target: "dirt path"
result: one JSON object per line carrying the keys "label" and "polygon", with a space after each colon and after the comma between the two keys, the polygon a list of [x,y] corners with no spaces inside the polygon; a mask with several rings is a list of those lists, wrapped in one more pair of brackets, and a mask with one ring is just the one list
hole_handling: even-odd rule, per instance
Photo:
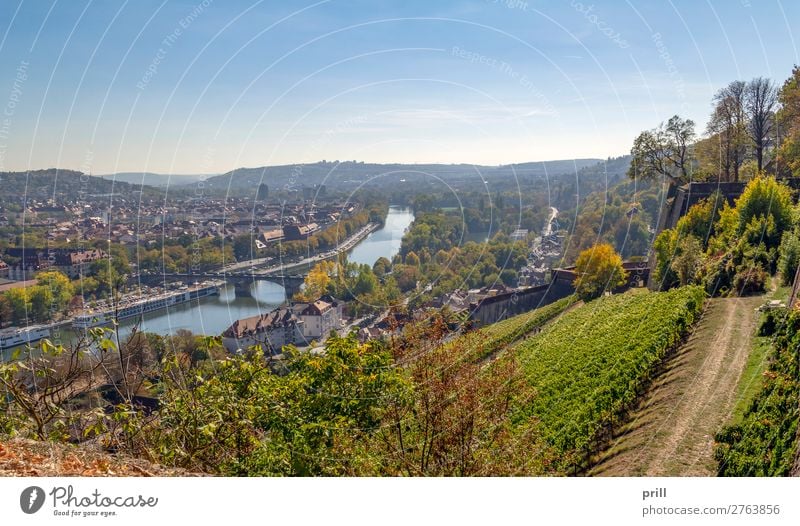
{"label": "dirt path", "polygon": [[764,296],[748,298],[719,298],[710,300],[706,311],[687,342],[668,360],[662,373],[655,380],[639,407],[631,416],[630,422],[621,429],[607,450],[600,457],[590,475],[601,476],[710,476],[716,474],[716,464],[713,458],[713,435],[729,420],[736,401],[737,386],[752,346],[752,339],[759,319],[755,309],[764,302]]}

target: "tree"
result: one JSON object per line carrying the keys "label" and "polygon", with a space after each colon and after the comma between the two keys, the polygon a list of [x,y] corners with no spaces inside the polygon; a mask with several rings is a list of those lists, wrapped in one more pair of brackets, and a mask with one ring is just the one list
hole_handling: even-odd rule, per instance
{"label": "tree", "polygon": [[309,272],[304,281],[304,287],[294,295],[294,300],[306,302],[314,301],[327,292],[329,286],[332,282],[331,275],[335,272],[336,263],[329,261],[323,261],[316,264]]}
{"label": "tree", "polygon": [[[74,348],[67,349],[60,345],[54,345],[46,338],[34,347],[28,346],[24,351],[17,351],[20,358],[0,363],[0,383],[4,394],[0,401],[0,429],[4,428],[3,420],[12,421],[14,434],[29,434],[39,440],[52,440],[65,441],[75,437],[70,434],[81,427],[81,415],[74,410],[74,402],[78,395],[84,395],[96,386],[94,380],[104,370],[106,353],[101,352],[92,359],[88,359],[90,343],[83,341]],[[96,343],[100,350],[102,343],[93,337],[92,343]],[[85,434],[79,432],[78,436],[83,439]],[[92,415],[83,414],[84,420]]]}
{"label": "tree", "polygon": [[4,294],[0,294],[0,328],[7,324],[12,320],[13,316],[13,309],[9,301]]}
{"label": "tree", "polygon": [[235,237],[233,243],[233,253],[236,260],[240,262],[250,260],[254,258],[254,240],[252,234],[243,234]]}
{"label": "tree", "polygon": [[707,247],[708,241],[714,232],[714,227],[726,202],[721,193],[716,192],[707,198],[701,200],[691,207],[684,216],[679,219],[676,226],[677,233],[681,236],[691,235],[696,237],[701,242],[703,250]]}
{"label": "tree", "polygon": [[51,311],[54,304],[54,296],[52,291],[46,287],[37,285],[30,288],[28,292],[32,317],[38,321],[47,321],[51,316]]}
{"label": "tree", "polygon": [[776,173],[786,175],[800,170],[800,66],[795,66],[790,77],[785,81],[778,94],[780,106],[777,117],[783,137],[779,137],[778,162]]}
{"label": "tree", "polygon": [[785,285],[791,285],[794,280],[800,260],[800,237],[797,230],[783,232],[782,238],[779,250],[779,258],[777,267],[780,272],[782,281]]}
{"label": "tree", "polygon": [[41,272],[37,276],[37,284],[50,290],[52,294],[53,305],[51,310],[63,311],[67,306],[72,298],[75,294],[75,288],[67,276],[60,272],[56,271]]}
{"label": "tree", "polygon": [[405,258],[405,264],[408,265],[415,267],[419,267],[420,263],[420,259],[415,252],[412,251],[407,254]]}
{"label": "tree", "polygon": [[6,301],[7,301],[12,313],[12,320],[17,323],[26,321],[29,317],[31,308],[29,298],[25,287],[8,290],[5,294]]}
{"label": "tree", "polygon": [[670,267],[676,274],[681,286],[691,284],[695,282],[699,270],[703,261],[703,248],[701,243],[694,235],[687,235],[679,242],[677,253],[671,262]]}
{"label": "tree", "polygon": [[382,256],[376,260],[373,266],[373,272],[377,277],[382,278],[386,274],[391,271],[392,265],[388,258]]}
{"label": "tree", "polygon": [[626,283],[627,274],[622,265],[622,259],[610,244],[599,244],[585,250],[579,254],[575,267],[576,278],[573,284],[579,297],[585,301],[600,297],[605,290],[612,290]]}
{"label": "tree", "polygon": [[472,351],[485,343],[485,336],[476,332],[441,346],[440,341],[448,332],[447,321],[443,313],[438,313],[421,324],[409,324],[403,332],[391,345],[395,363],[405,363],[412,384],[388,402],[383,422],[377,433],[382,440],[383,449],[380,453],[384,472],[391,475],[424,476],[516,475],[539,471],[551,460],[549,450],[542,444],[538,433],[512,431],[514,409],[529,404],[532,397],[526,393],[523,375],[514,353],[504,353],[485,364],[470,358]]}
{"label": "tree", "polygon": [[679,280],[672,267],[671,263],[677,249],[678,237],[676,230],[672,229],[664,229],[656,238],[653,244],[653,248],[655,256],[655,268],[653,268],[653,282],[657,284],[659,290],[667,290],[678,284]]}
{"label": "tree", "polygon": [[738,216],[738,223],[736,227],[736,235],[742,235],[754,219],[767,221],[772,223],[772,235],[765,231],[760,232],[760,241],[765,243],[767,248],[774,248],[778,246],[783,232],[791,228],[793,220],[793,209],[791,191],[786,185],[777,181],[774,177],[759,175],[748,183],[741,196],[737,199],[735,208]]}
{"label": "tree", "polygon": [[[335,475],[370,474],[372,469],[366,452],[369,436],[377,431],[387,405],[394,402],[407,388],[400,369],[392,366],[392,355],[375,343],[360,344],[352,333],[346,337],[331,337],[326,342],[324,353],[309,353],[287,348],[285,374],[273,374],[260,349],[251,349],[248,353],[203,365],[191,374],[165,374],[158,420],[144,432],[147,450],[162,463],[226,475]],[[179,370],[180,364],[175,362],[171,371]]]}
{"label": "tree", "polygon": [[403,292],[407,292],[416,288],[419,277],[419,272],[418,267],[400,264],[396,264],[393,269],[393,275],[397,282],[399,289]]}
{"label": "tree", "polygon": [[774,110],[777,103],[777,89],[769,79],[758,77],[747,84],[745,95],[745,106],[747,113],[747,131],[755,149],[758,172],[762,170],[764,164],[763,160],[765,148],[771,143],[771,134],[774,122]]}
{"label": "tree", "polygon": [[635,140],[631,151],[632,159],[628,174],[631,179],[640,178],[646,180],[666,178],[673,184],[678,185],[690,182],[693,159],[691,147],[695,134],[693,121],[674,115],[666,124],[662,123],[655,129],[642,132]]}
{"label": "tree", "polygon": [[741,81],[734,81],[724,88],[720,89],[714,96],[714,108],[706,130],[713,140],[712,144],[718,145],[719,166],[724,175],[723,179],[727,181],[739,181],[739,169],[745,158],[747,137],[746,132],[745,101],[746,84]]}
{"label": "tree", "polygon": [[518,273],[513,269],[507,268],[502,270],[500,274],[500,279],[506,286],[513,287],[517,286],[518,282]]}

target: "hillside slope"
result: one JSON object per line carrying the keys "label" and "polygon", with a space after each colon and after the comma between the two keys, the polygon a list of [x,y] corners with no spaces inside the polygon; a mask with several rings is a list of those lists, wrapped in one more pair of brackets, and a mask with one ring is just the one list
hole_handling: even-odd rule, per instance
{"label": "hillside slope", "polygon": [[642,389],[649,381],[669,349],[678,343],[700,314],[705,296],[703,290],[697,287],[685,287],[661,293],[638,290],[598,299],[574,308],[534,336],[520,342],[510,351],[518,358],[524,381],[519,391],[521,402],[515,420],[521,430],[526,430],[529,422],[535,422],[544,439],[556,454],[555,471],[575,474],[587,468],[592,457],[604,446],[614,430],[624,422],[625,413],[636,401]]}
{"label": "hillside slope", "polygon": [[661,373],[654,381],[637,410],[632,415],[628,424],[621,428],[608,449],[600,457],[591,474],[613,476],[715,476],[716,463],[713,457],[714,434],[728,421],[736,403],[737,387],[749,355],[758,319],[755,310],[764,300],[759,296],[747,298],[716,298],[709,301],[709,305],[688,341],[669,357]]}

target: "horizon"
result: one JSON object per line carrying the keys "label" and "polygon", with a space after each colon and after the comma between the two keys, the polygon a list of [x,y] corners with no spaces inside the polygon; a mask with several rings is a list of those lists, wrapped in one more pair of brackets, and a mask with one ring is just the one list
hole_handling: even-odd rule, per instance
{"label": "horizon", "polygon": [[121,174],[130,175],[152,175],[168,177],[212,177],[228,174],[240,170],[252,170],[266,168],[276,168],[306,165],[313,165],[326,163],[331,164],[342,164],[349,163],[379,165],[409,165],[474,166],[493,168],[525,164],[534,164],[581,161],[594,161],[599,163],[631,155],[627,153],[619,156],[593,157],[562,158],[539,160],[532,160],[502,164],[452,163],[439,163],[435,162],[425,163],[411,163],[387,161],[383,162],[368,162],[355,159],[330,161],[325,159],[315,161],[257,166],[241,166],[220,172],[210,173],[165,173],[149,171],[145,172],[139,171],[121,171],[110,173],[87,173],[70,168],[57,167],[33,168],[26,170],[5,170],[0,173],[20,173],[46,171],[74,171],[83,173],[91,177],[110,177]]}
{"label": "horizon", "polygon": [[716,5],[684,2],[642,7],[612,2],[550,4],[517,0],[423,3],[318,1],[293,8],[256,1],[216,2],[212,0],[168,2],[151,0],[135,3],[4,3],[0,12],[11,23],[0,31],[0,63],[7,74],[0,82],[0,93],[8,94],[0,127],[0,171],[27,171],[43,165],[94,173],[222,174],[238,167],[307,164],[316,159],[357,158],[369,163],[509,165],[536,159],[610,158],[628,154],[635,135],[677,114],[695,121],[701,134],[710,113],[713,94],[730,81],[763,76],[781,84],[800,60],[788,21],[800,15],[800,6],[777,1],[755,7],[749,3]]}

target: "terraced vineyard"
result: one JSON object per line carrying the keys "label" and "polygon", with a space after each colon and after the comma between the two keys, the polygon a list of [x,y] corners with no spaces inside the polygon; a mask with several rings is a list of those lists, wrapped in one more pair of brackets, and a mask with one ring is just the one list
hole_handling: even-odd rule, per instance
{"label": "terraced vineyard", "polygon": [[[679,342],[702,311],[706,293],[699,287],[686,287],[661,293],[634,291],[625,294],[605,297],[575,308],[537,334],[517,344],[514,349],[525,378],[525,393],[520,394],[519,400],[532,400],[519,404],[514,419],[519,430],[535,422],[542,439],[553,449],[559,459],[552,469],[557,472],[571,473],[586,467],[591,456],[600,447],[625,410],[631,407],[667,352]],[[503,332],[499,326],[491,332]]]}
{"label": "terraced vineyard", "polygon": [[577,301],[576,296],[569,296],[550,304],[517,316],[512,317],[480,329],[475,333],[469,333],[446,345],[457,346],[461,344],[468,349],[466,355],[470,360],[479,361],[499,351],[505,346],[511,344],[532,332],[538,330],[547,323],[556,318]]}

